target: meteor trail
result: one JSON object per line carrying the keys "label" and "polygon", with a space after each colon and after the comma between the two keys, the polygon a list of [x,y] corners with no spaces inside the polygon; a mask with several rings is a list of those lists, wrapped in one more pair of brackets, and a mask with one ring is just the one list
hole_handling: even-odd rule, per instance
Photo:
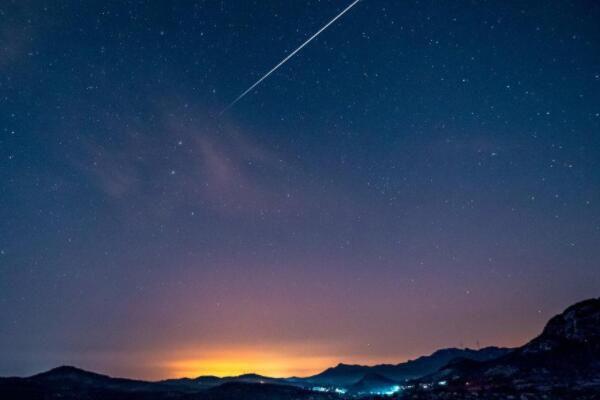
{"label": "meteor trail", "polygon": [[220,116],[232,107],[247,94],[251,91],[264,80],[274,72],[314,39],[321,33],[353,7],[361,0],[355,0],[340,13],[319,30],[303,43],[295,50],[286,57],[251,86],[237,97],[237,98],[221,111]]}

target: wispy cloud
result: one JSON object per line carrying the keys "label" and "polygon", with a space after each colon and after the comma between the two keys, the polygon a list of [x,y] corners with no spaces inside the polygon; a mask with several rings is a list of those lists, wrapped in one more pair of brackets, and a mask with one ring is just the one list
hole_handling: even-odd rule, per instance
{"label": "wispy cloud", "polygon": [[218,124],[207,115],[202,124],[183,124],[167,113],[160,127],[149,132],[140,127],[132,134],[131,127],[121,133],[118,146],[111,142],[102,142],[98,139],[88,139],[82,143],[83,154],[71,164],[92,180],[95,190],[102,192],[114,205],[125,204],[150,208],[159,213],[167,215],[182,207],[209,209],[216,213],[227,215],[265,215],[271,213],[283,214],[293,212],[307,203],[298,193],[297,186],[295,196],[290,195],[293,187],[289,177],[297,174],[300,167],[292,165],[281,155],[263,145],[249,134],[229,125]]}

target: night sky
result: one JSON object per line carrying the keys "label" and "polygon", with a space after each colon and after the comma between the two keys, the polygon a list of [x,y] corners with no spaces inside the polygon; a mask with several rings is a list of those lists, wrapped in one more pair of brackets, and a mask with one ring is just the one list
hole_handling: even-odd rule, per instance
{"label": "night sky", "polygon": [[363,0],[224,114],[220,111],[349,4],[350,0],[64,1],[5,0],[0,5],[0,375],[27,375],[66,363],[112,375],[152,379],[205,374],[227,375],[251,371],[278,376],[307,375],[338,363],[400,362],[446,346],[520,345],[540,331],[547,319],[573,302],[600,294],[600,6],[596,1],[509,1]]}

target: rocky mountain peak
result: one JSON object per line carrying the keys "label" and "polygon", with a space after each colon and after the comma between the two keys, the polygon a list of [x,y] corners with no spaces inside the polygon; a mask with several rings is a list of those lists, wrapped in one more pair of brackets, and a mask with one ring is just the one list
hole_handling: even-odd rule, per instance
{"label": "rocky mountain peak", "polygon": [[562,313],[554,317],[549,321],[541,334],[524,347],[524,352],[540,352],[549,351],[561,346],[568,345],[591,346],[595,348],[600,348],[600,298],[595,299],[589,299],[578,303],[568,308]]}

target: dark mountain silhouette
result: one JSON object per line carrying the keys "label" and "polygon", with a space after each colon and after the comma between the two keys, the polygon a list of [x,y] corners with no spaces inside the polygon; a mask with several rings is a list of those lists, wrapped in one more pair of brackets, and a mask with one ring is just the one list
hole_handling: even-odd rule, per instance
{"label": "dark mountain silhouette", "polygon": [[87,388],[92,387],[99,388],[131,391],[148,390],[155,390],[162,385],[150,382],[121,378],[114,378],[109,376],[87,371],[71,366],[61,366],[33,376],[28,379],[42,385],[50,385],[67,388],[69,389],[83,387]]}
{"label": "dark mountain silhouette", "polygon": [[[238,377],[215,378],[226,381],[206,387],[193,386],[194,379],[188,379],[154,382],[150,382],[116,378],[71,367],[64,366],[27,378],[0,378],[0,400],[42,400],[59,398],[66,400],[84,399],[89,400],[123,400],[127,399],[140,400],[242,400],[248,399],[265,400],[326,400],[338,398],[332,394],[314,392],[295,386],[271,383],[254,383],[249,381],[259,380],[264,377],[251,374]],[[211,377],[199,377],[200,382]]]}
{"label": "dark mountain silhouette", "polygon": [[0,378],[0,399],[42,399],[53,398],[74,399],[78,398],[95,399],[105,398],[110,399],[132,398],[137,399],[153,399],[169,393],[172,389],[165,385],[158,383],[120,378],[115,378],[69,366],[63,366],[26,378]]}
{"label": "dark mountain silhouette", "polygon": [[355,383],[368,373],[370,367],[358,365],[349,365],[340,363],[335,367],[330,368],[314,376],[304,379],[307,381],[320,385],[332,385],[347,386]]}
{"label": "dark mountain silhouette", "polygon": [[423,356],[416,359],[399,364],[394,365],[390,364],[384,364],[372,366],[352,365],[340,364],[335,367],[326,370],[321,373],[305,379],[311,382],[321,385],[348,386],[355,383],[368,374],[374,373],[395,381],[402,382],[406,380],[417,378],[433,373],[454,359],[459,358],[463,358],[482,361],[500,357],[510,352],[510,349],[494,347],[488,347],[478,350],[451,348],[439,350],[428,356]]}
{"label": "dark mountain silhouette", "polygon": [[548,322],[541,334],[526,344],[497,359],[480,362],[462,359],[455,360],[435,373],[420,380],[420,382],[435,387],[435,383],[445,379],[448,383],[448,387],[437,391],[498,392],[506,392],[519,391],[541,396],[545,394],[551,398],[570,398],[576,394],[575,398],[585,398],[591,393],[592,398],[600,398],[600,299],[590,299],[571,306]]}
{"label": "dark mountain silhouette", "polygon": [[[208,376],[152,382],[111,377],[68,366],[59,367],[27,378],[0,378],[0,399],[39,400],[53,399],[120,400],[240,400],[244,399],[273,400],[328,400],[359,397],[366,393],[370,396],[394,391],[400,385],[401,398],[409,400],[427,400],[504,399],[508,398],[533,400],[544,399],[583,400],[600,399],[600,299],[591,299],[573,305],[550,320],[539,336],[522,346],[514,349],[488,348],[479,350],[459,349],[446,349],[402,364],[367,366],[341,364],[312,377],[283,379],[266,377],[254,374],[222,378]],[[336,388],[347,388],[346,395],[334,393]],[[308,390],[319,384],[318,390]]]}
{"label": "dark mountain silhouette", "polygon": [[209,388],[224,384],[225,383],[235,382],[244,383],[258,383],[263,384],[267,383],[282,384],[286,384],[290,383],[285,379],[268,377],[256,374],[244,374],[237,376],[222,377],[210,376],[200,376],[196,378],[189,378],[171,379],[162,381],[160,382],[168,385],[181,387],[184,386],[190,389]]}
{"label": "dark mountain silhouette", "polygon": [[398,390],[400,386],[398,382],[385,377],[376,373],[368,373],[368,374],[348,388],[347,393],[351,395],[360,395],[362,394],[367,395],[373,393],[390,393]]}

